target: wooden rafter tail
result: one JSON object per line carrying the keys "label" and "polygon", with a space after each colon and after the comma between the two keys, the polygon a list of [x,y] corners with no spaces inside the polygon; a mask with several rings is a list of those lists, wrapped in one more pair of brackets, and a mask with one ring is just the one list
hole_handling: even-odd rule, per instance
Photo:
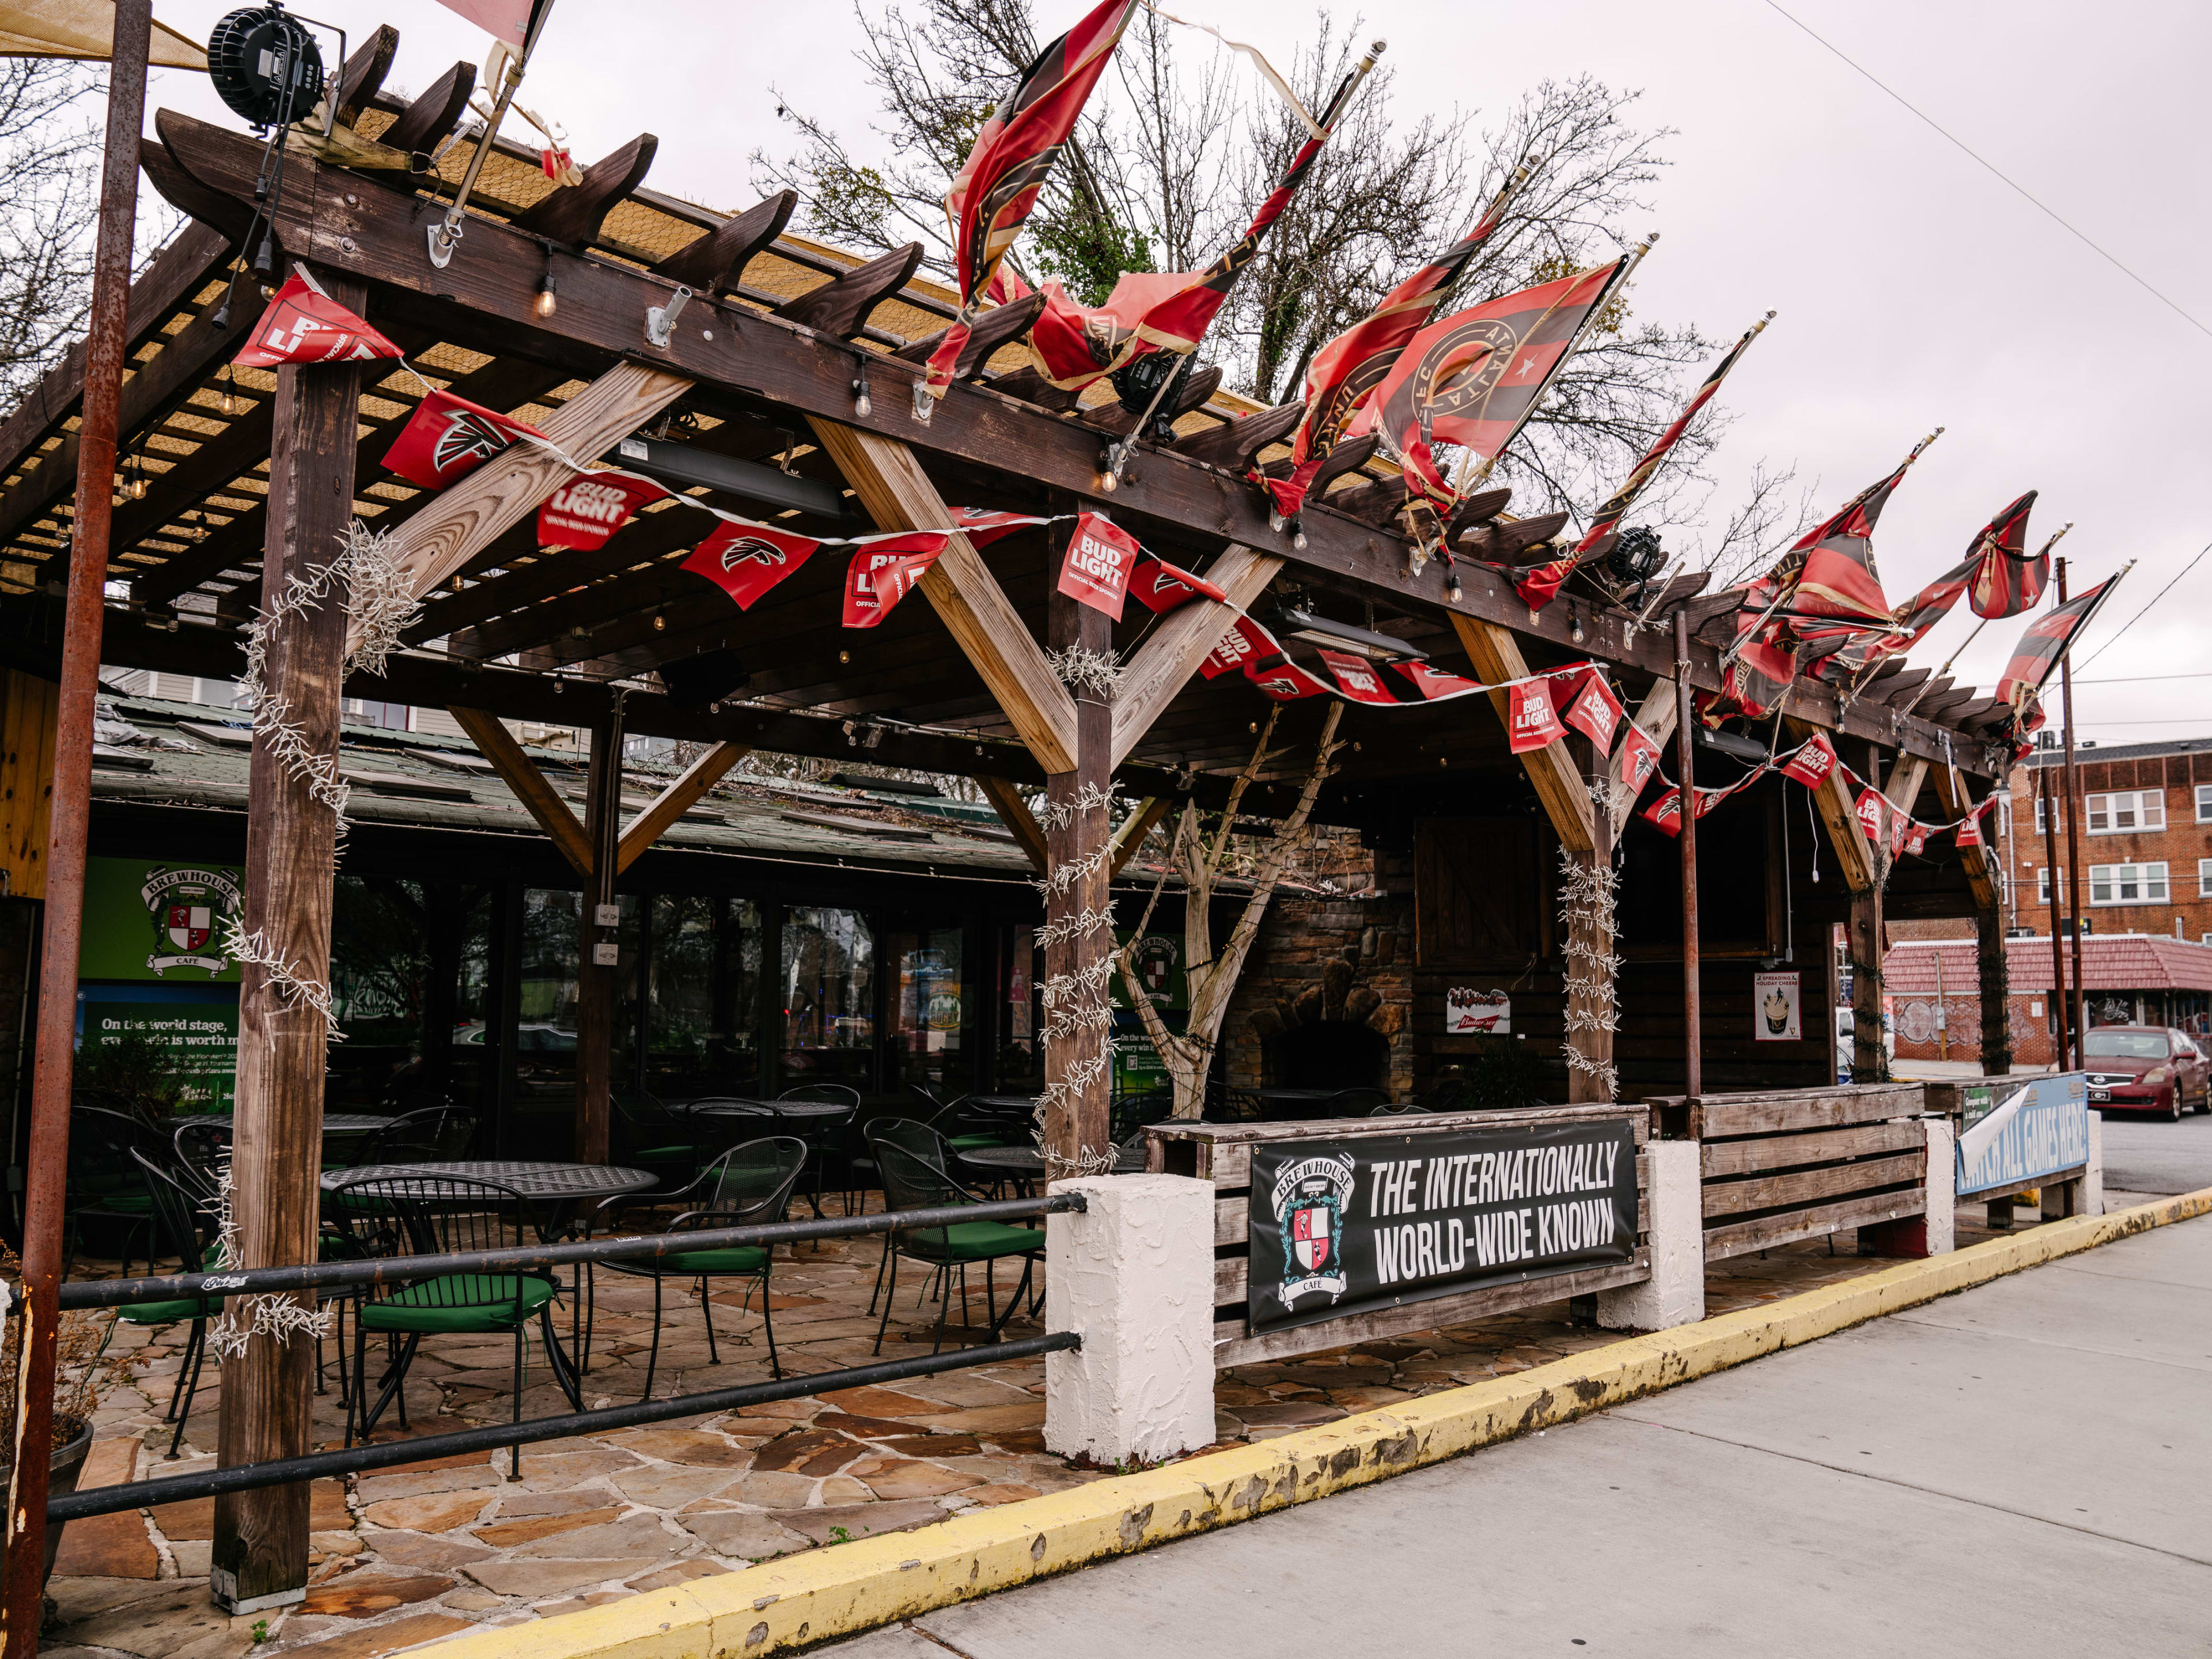
{"label": "wooden rafter tail", "polygon": [[449,712],[581,878],[590,881],[592,872],[592,847],[584,826],[564,798],[553,787],[498,718],[480,709],[449,705]]}
{"label": "wooden rafter tail", "polygon": [[[1596,822],[1588,783],[1576,769],[1567,744],[1558,741],[1522,755],[1522,762],[1560,841],[1570,852],[1587,854],[1595,849]],[[1496,683],[1527,677],[1531,672],[1511,630],[1455,611],[1450,617],[1462,647],[1467,651],[1479,679]],[[1510,691],[1496,690],[1488,694],[1502,723],[1510,728]]]}
{"label": "wooden rafter tail", "polygon": [[1054,386],[1032,366],[1025,366],[1000,375],[987,377],[984,382],[992,391],[1055,413],[1065,412],[1079,406],[1081,394]]}
{"label": "wooden rafter tail", "polygon": [[615,854],[616,873],[623,872],[752,750],[749,744],[724,741],[714,745],[667,785],[622,831]]}
{"label": "wooden rafter tail", "polygon": [[[1220,387],[1224,373],[1218,365],[1194,372],[1171,398],[1163,403],[1157,413],[1170,422],[1204,405]],[[1080,416],[1084,423],[1120,438],[1134,431],[1139,416],[1114,400],[1085,410]]]}
{"label": "wooden rafter tail", "polygon": [[1407,496],[1408,481],[1401,475],[1376,479],[1331,492],[1325,503],[1328,507],[1372,526],[1389,526]]}
{"label": "wooden rafter tail", "polygon": [[[965,380],[979,376],[996,350],[1025,336],[1043,308],[1043,295],[1034,293],[981,313],[971,328],[968,341],[955,362],[954,379]],[[926,364],[945,340],[949,328],[915,340],[890,355],[902,361]]]}
{"label": "wooden rafter tail", "polygon": [[785,189],[697,238],[651,268],[654,274],[691,288],[697,294],[717,295],[728,292],[740,282],[748,261],[773,243],[784,229],[795,207],[798,193]]}
{"label": "wooden rafter tail", "polygon": [[1174,453],[1240,476],[1252,465],[1261,450],[1289,436],[1304,415],[1304,402],[1296,402],[1255,412],[1179,439],[1171,447]]}
{"label": "wooden rafter tail", "polygon": [[476,67],[466,62],[457,62],[441,77],[404,107],[380,137],[380,143],[413,154],[429,154],[453,132],[466,110],[476,85]]}
{"label": "wooden rafter tail", "polygon": [[842,338],[853,338],[861,332],[876,307],[898,292],[910,279],[921,258],[922,246],[918,241],[890,251],[782,304],[775,313],[782,319]]}
{"label": "wooden rafter tail", "polygon": [[992,775],[976,774],[975,781],[994,809],[1000,820],[1039,874],[1047,873],[1048,855],[1045,834],[1012,781]]}
{"label": "wooden rafter tail", "polygon": [[525,233],[574,246],[587,246],[597,239],[608,214],[642,182],[656,155],[658,138],[643,133],[586,168],[578,185],[556,188],[512,222]]}
{"label": "wooden rafter tail", "polygon": [[1565,526],[1569,515],[1561,511],[1509,522],[1477,526],[1461,534],[1455,544],[1456,550],[1475,558],[1498,564],[1510,564],[1522,561],[1535,549],[1551,541]]}
{"label": "wooden rafter tail", "polygon": [[[1117,769],[1165,711],[1234,622],[1233,612],[1218,602],[1199,599],[1159,617],[1146,641],[1126,665],[1113,706],[1114,729],[1110,766]],[[1234,544],[1218,556],[1204,574],[1240,608],[1255,604],[1284,565],[1282,558]]]}
{"label": "wooden rafter tail", "polygon": [[252,208],[234,197],[204,185],[184,168],[161,137],[141,140],[140,163],[146,178],[168,204],[222,236],[233,247],[243,243],[253,219]]}
{"label": "wooden rafter tail", "polygon": [[388,24],[379,25],[346,62],[339,77],[335,124],[349,128],[356,125],[362,113],[380,92],[390,70],[400,40],[398,31]]}
{"label": "wooden rafter tail", "polygon": [[1308,485],[1308,500],[1321,501],[1334,482],[1347,473],[1355,472],[1372,458],[1380,442],[1380,435],[1373,433],[1338,443],[1328,453]]}
{"label": "wooden rafter tail", "polygon": [[[1076,750],[1074,702],[1051,669],[1045,654],[965,536],[956,534],[917,584],[987,686],[1017,733],[1047,774],[1073,771]],[[950,529],[955,519],[906,443],[814,416],[809,419],[816,435],[879,527],[887,531]]]}
{"label": "wooden rafter tail", "polygon": [[1115,830],[1109,842],[1109,878],[1118,877],[1129,861],[1136,855],[1153,829],[1164,819],[1176,805],[1173,799],[1164,794],[1143,798],[1135,811]]}
{"label": "wooden rafter tail", "polygon": [[1460,538],[1463,532],[1496,520],[1510,503],[1512,492],[1509,486],[1484,490],[1465,499],[1455,509],[1446,525],[1446,544],[1455,548],[1462,545]]}

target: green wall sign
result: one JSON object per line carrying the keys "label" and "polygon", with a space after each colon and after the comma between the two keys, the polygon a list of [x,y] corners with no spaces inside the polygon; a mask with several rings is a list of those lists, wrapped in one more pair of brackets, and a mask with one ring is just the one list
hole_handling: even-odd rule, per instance
{"label": "green wall sign", "polygon": [[88,860],[79,974],[82,980],[133,980],[169,983],[237,982],[240,969],[225,948],[228,921],[243,915],[243,874],[239,866],[100,857]]}

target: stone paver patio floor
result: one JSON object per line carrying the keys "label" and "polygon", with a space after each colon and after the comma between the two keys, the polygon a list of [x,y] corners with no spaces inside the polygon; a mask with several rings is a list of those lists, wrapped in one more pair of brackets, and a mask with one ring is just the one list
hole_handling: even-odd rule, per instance
{"label": "stone paver patio floor", "polygon": [[[434,1459],[313,1488],[311,1589],[305,1604],[261,1621],[219,1613],[206,1592],[213,1500],[95,1518],[70,1525],[48,1591],[58,1609],[44,1646],[57,1659],[120,1653],[150,1659],[216,1659],[313,1647],[319,1659],[371,1659],[485,1624],[537,1619],[800,1550],[915,1526],[1102,1478],[1043,1450],[1042,1361],[1034,1359],[850,1389],[523,1449],[520,1480],[508,1480],[507,1453]],[[1256,1440],[1603,1346],[1616,1334],[1569,1323],[1565,1303],[1463,1326],[1224,1372],[1217,1381],[1217,1444]],[[85,1486],[182,1473],[212,1463],[222,1377],[210,1361],[176,1462],[164,1461],[172,1426],[161,1420],[186,1336],[183,1327],[118,1328],[112,1347],[135,1347],[130,1380],[105,1395]],[[778,1252],[772,1312],[786,1374],[821,1372],[870,1363],[877,1322],[866,1313],[881,1246],[860,1238]],[[654,1394],[659,1399],[769,1378],[759,1311],[737,1287],[710,1297],[721,1363],[710,1364],[697,1297],[668,1285]],[[417,1355],[404,1390],[412,1435],[511,1419],[511,1346],[502,1338],[458,1338]],[[1708,1276],[1708,1310],[1717,1315],[1887,1266],[1850,1253],[1847,1235],[1833,1252],[1820,1240],[1716,1265]],[[652,1324],[650,1284],[601,1273],[586,1406],[628,1402],[641,1396]],[[936,1306],[916,1300],[924,1276],[907,1263],[882,1357],[927,1353]],[[526,1417],[568,1410],[534,1346],[522,1404]],[[329,1391],[313,1401],[318,1443],[340,1444],[344,1425],[333,1364]],[[1961,1244],[1982,1235],[1978,1206],[1959,1212]],[[981,1337],[985,1287],[974,1273],[969,1295]],[[1032,1334],[1041,1327],[1018,1316],[1007,1334]]]}

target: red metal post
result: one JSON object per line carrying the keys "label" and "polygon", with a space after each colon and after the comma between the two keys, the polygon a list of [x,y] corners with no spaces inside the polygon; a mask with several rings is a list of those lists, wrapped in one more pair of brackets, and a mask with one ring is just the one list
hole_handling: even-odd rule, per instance
{"label": "red metal post", "polygon": [[0,1589],[0,1653],[10,1659],[35,1656],[43,1605],[44,1550],[55,1382],[58,1282],[63,1263],[64,1209],[92,751],[122,381],[125,367],[128,301],[150,25],[150,0],[118,0],[115,4],[104,163],[91,296],[55,751],[22,1257],[25,1304],[12,1476],[8,1497],[6,1571]]}
{"label": "red metal post", "polygon": [[1691,684],[1687,618],[1679,609],[1674,617],[1674,630],[1678,763],[1680,791],[1680,833],[1684,960],[1683,981],[1686,1067],[1686,1094],[1692,1101],[1702,1093],[1700,975],[1696,848],[1693,727],[1695,716]]}
{"label": "red metal post", "polygon": [[[2068,908],[2072,920],[2070,1026],[2076,1066],[2080,1064],[2086,1028],[2081,935],[2083,931],[2078,823],[2080,793],[2075,766],[2070,684],[2070,649],[2061,653],[2063,747],[2063,781],[2068,860]],[[2067,603],[2067,562],[2062,556],[2054,560],[2059,605]]]}

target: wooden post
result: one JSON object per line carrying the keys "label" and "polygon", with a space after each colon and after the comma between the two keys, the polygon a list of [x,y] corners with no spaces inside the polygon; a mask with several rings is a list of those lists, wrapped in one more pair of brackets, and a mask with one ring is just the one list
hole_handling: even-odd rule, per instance
{"label": "wooden post", "polygon": [[15,1449],[7,1497],[5,1593],[0,1593],[0,1640],[8,1659],[35,1656],[43,1611],[44,1551],[58,1339],[58,1287],[64,1267],[64,1228],[82,899],[87,864],[90,777],[119,410],[128,356],[128,300],[151,15],[149,0],[118,0],[112,9],[111,67],[82,407],[46,864],[45,908],[21,1261],[18,1389],[9,1443]]}
{"label": "wooden post", "polygon": [[[1854,1084],[1888,1081],[1887,1051],[1883,1038],[1883,893],[1888,866],[1888,814],[1886,808],[1878,819],[1881,835],[1869,854],[1874,878],[1863,887],[1853,888],[1847,932],[1847,950],[1853,969],[1854,1036],[1852,1074]],[[1869,744],[1866,775],[1878,787],[1881,776],[1879,750]]]}
{"label": "wooden post", "polygon": [[[1584,965],[1612,957],[1615,932],[1606,921],[1610,905],[1583,906],[1570,912],[1565,945],[1568,980],[1567,1048],[1595,1067],[1609,1068],[1613,1060],[1617,989],[1613,974],[1589,969]],[[1594,803],[1591,820],[1594,846],[1586,852],[1570,850],[1566,855],[1603,884],[1612,872],[1613,813]],[[1616,1097],[1616,1088],[1608,1085],[1609,1070],[1589,1071],[1571,1063],[1568,1071],[1568,1103],[1610,1103]],[[1607,781],[1611,762],[1589,738],[1576,732],[1565,740],[1582,763],[1585,781],[1593,787]]]}
{"label": "wooden post", "polygon": [[[1044,1011],[1046,1103],[1041,1130],[1048,1177],[1057,1179],[1110,1167],[1109,1102],[1111,1080],[1105,1030],[1088,1023],[1085,1011],[1106,1006],[1109,993],[1104,975],[1115,945],[1109,898],[1109,805],[1114,724],[1113,706],[1095,690],[1081,689],[1074,696],[1074,769],[1048,774],[1046,788],[1047,924],[1058,931],[1045,949],[1048,1001]],[[1048,602],[1048,640],[1053,649],[1111,650],[1111,622],[1103,613],[1054,591]],[[1067,532],[1057,532],[1048,575],[1055,574]]]}
{"label": "wooden post", "polygon": [[[619,937],[618,924],[603,926],[602,918],[615,913],[614,881],[620,825],[623,728],[622,693],[617,692],[605,719],[592,729],[585,830],[592,857],[580,904],[580,934],[575,1158],[584,1164],[605,1164],[609,1158],[611,1059],[617,969],[611,957]],[[601,961],[601,946],[610,960]]]}
{"label": "wooden post", "polygon": [[1683,982],[1686,1055],[1686,1098],[1693,1109],[1702,1091],[1700,987],[1693,734],[1695,720],[1687,619],[1680,609],[1674,616],[1677,759],[1680,794],[1680,847],[1684,959]]}
{"label": "wooden post", "polygon": [[2009,984],[2002,914],[1996,907],[1981,907],[1976,915],[1978,981],[1981,1011],[1981,1054],[1983,1072],[1985,1076],[2002,1076],[2010,1073],[2014,1060],[2008,1015]]}
{"label": "wooden post", "polygon": [[[303,1264],[315,1261],[327,1029],[321,1012],[283,993],[267,969],[249,961],[241,966],[232,1206],[244,1267]],[[352,519],[361,368],[315,363],[278,369],[265,528],[264,593],[272,601],[287,592],[292,578],[331,560]],[[244,925],[295,981],[328,987],[337,826],[335,813],[273,752],[266,734],[257,730],[251,754]],[[222,1496],[216,1500],[210,1577],[215,1599],[239,1614],[303,1600],[307,1569],[309,1491],[305,1482]],[[223,1467],[304,1455],[310,1448],[309,1407],[316,1344],[299,1334],[253,1336],[243,1356],[223,1364],[218,1460]],[[265,690],[317,756],[337,755],[349,592],[335,580],[324,599],[290,615],[266,641]],[[366,285],[334,272],[320,276],[332,299],[359,312],[366,307]]]}

